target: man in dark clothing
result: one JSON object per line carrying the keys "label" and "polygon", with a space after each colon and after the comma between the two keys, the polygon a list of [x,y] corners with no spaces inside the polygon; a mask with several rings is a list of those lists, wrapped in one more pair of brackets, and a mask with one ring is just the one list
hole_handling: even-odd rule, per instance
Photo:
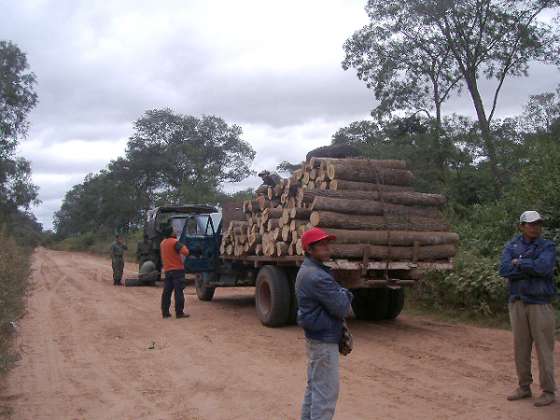
{"label": "man in dark clothing", "polygon": [[519,227],[521,234],[507,244],[502,254],[500,269],[500,275],[508,279],[510,319],[514,338],[514,354],[519,386],[507,399],[511,401],[532,397],[530,386],[532,382],[531,363],[531,354],[534,341],[539,362],[540,383],[543,393],[533,404],[538,407],[552,404],[555,400],[554,357],[555,314],[551,303],[556,294],[554,275],[556,260],[556,248],[553,242],[541,238],[542,228],[542,217],[537,211],[528,211],[521,214]]}
{"label": "man in dark clothing", "polygon": [[171,296],[174,292],[176,318],[186,318],[190,315],[184,312],[185,299],[183,291],[186,285],[184,264],[183,259],[189,255],[189,251],[187,247],[178,241],[174,232],[171,226],[165,228],[163,233],[167,237],[160,243],[160,249],[163,268],[165,274],[164,287],[162,294],[161,305],[162,314],[163,318],[169,318],[171,315],[169,311],[171,302]]}
{"label": "man in dark clothing", "polygon": [[113,275],[113,280],[115,286],[121,285],[121,282],[124,269],[124,251],[128,249],[120,235],[116,235],[115,240],[111,246],[111,252]]}
{"label": "man in dark clothing", "polygon": [[323,263],[330,259],[331,253],[328,242],[336,238],[318,228],[314,228],[304,233],[302,241],[306,257],[297,275],[295,288],[298,304],[298,323],[305,331],[308,359],[307,386],[302,407],[301,420],[330,420],[334,415],[339,390],[339,344],[342,338],[344,320],[351,312],[352,294],[336,282],[329,269]]}

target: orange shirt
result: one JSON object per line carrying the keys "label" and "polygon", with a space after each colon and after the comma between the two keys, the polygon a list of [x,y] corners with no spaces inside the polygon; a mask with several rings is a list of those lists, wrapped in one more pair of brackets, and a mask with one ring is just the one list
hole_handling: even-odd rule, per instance
{"label": "orange shirt", "polygon": [[172,237],[165,239],[161,242],[160,247],[161,256],[163,267],[164,272],[167,272],[175,270],[184,270],[184,264],[181,258],[181,255],[185,257],[189,255],[189,251],[187,247],[178,241],[177,238]]}

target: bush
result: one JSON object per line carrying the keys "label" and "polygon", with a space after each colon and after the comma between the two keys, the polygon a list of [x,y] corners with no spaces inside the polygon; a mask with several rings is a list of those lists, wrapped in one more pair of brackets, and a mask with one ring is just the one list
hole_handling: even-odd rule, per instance
{"label": "bush", "polygon": [[24,313],[24,304],[23,300],[25,293],[30,271],[30,261],[31,249],[19,246],[13,238],[7,235],[5,229],[0,227],[0,260],[0,373],[6,372],[17,356],[13,351],[11,347],[11,337],[14,330],[14,326],[13,322],[19,318]]}
{"label": "bush", "polygon": [[463,313],[487,316],[492,316],[505,313],[507,306],[507,294],[506,283],[498,274],[498,266],[499,262],[497,258],[482,257],[474,253],[462,250],[455,260],[455,270],[449,273],[435,272],[429,273],[413,292],[413,297],[422,304],[431,306],[437,310],[457,310]]}

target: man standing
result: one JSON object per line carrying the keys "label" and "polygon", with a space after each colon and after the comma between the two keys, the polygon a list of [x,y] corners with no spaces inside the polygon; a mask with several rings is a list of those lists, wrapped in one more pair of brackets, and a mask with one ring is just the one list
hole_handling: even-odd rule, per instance
{"label": "man standing", "polygon": [[336,282],[331,273],[329,268],[323,264],[331,258],[329,242],[337,238],[318,228],[314,228],[304,233],[302,243],[306,257],[297,275],[295,288],[298,304],[298,323],[305,331],[308,360],[307,381],[301,416],[301,420],[330,420],[334,415],[339,390],[339,344],[342,338],[344,318],[351,314],[351,306],[352,294]]}
{"label": "man standing", "polygon": [[118,234],[117,234],[114,241],[111,246],[111,252],[113,275],[113,281],[115,286],[120,286],[122,278],[124,267],[124,251],[128,249],[124,243],[122,237]]}
{"label": "man standing", "polygon": [[508,279],[509,287],[509,310],[514,342],[514,354],[519,386],[507,399],[511,401],[532,397],[530,386],[532,382],[531,357],[533,342],[536,348],[539,364],[539,379],[543,393],[533,404],[538,407],[549,405],[555,401],[554,354],[555,315],[551,302],[556,294],[554,275],[556,256],[555,243],[541,238],[543,218],[537,211],[526,211],[521,215],[519,226],[521,234],[507,244],[501,257],[500,275]]}
{"label": "man standing", "polygon": [[163,318],[170,318],[171,295],[174,292],[176,318],[186,318],[190,315],[184,312],[185,299],[183,292],[186,284],[183,258],[189,255],[189,251],[187,247],[178,241],[172,227],[168,226],[164,228],[163,233],[166,238],[160,243],[160,250],[164,274],[165,274],[164,287],[162,294],[161,305],[162,314]]}

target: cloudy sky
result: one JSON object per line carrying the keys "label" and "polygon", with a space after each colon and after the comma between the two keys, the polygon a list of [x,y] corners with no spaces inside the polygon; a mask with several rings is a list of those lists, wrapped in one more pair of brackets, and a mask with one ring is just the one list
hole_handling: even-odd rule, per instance
{"label": "cloudy sky", "polygon": [[[255,169],[272,168],[281,160],[300,161],[310,149],[328,143],[336,129],[358,119],[366,118],[375,103],[373,96],[351,71],[343,71],[340,64],[343,57],[342,44],[347,37],[366,23],[365,0],[175,0],[157,1],[0,0],[0,39],[12,40],[27,54],[32,69],[37,75],[39,104],[30,117],[32,126],[28,138],[22,142],[19,153],[32,161],[33,181],[40,186],[41,205],[33,210],[46,229],[51,226],[53,212],[58,209],[65,192],[88,173],[97,171],[123,152],[134,121],[147,109],[169,106],[178,112],[193,115],[214,114],[243,127],[244,137],[256,149]],[[530,78],[506,83],[500,116],[518,113],[530,94],[551,90],[560,82],[558,69],[544,66],[533,66]],[[449,112],[471,113],[468,98],[457,98],[448,107]],[[241,185],[227,188],[256,186],[256,179],[248,179]]]}

